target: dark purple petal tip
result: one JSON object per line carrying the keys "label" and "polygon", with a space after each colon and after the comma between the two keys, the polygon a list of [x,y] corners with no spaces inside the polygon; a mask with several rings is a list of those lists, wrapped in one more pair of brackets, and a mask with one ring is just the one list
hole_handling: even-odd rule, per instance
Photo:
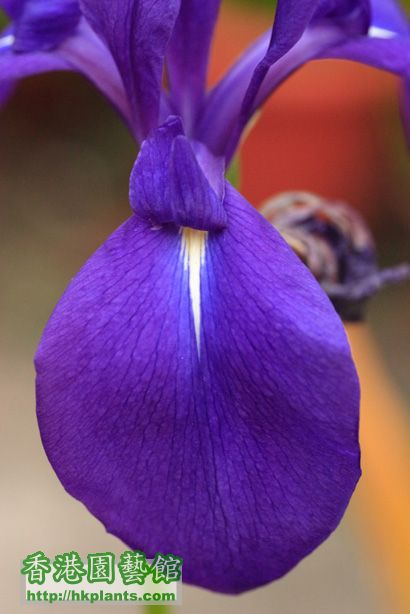
{"label": "dark purple petal tip", "polygon": [[49,51],[57,47],[69,36],[74,32],[79,22],[81,15],[77,0],[27,0],[20,5],[22,6],[14,23],[14,33],[15,41],[12,50],[17,53],[26,53],[34,51]]}

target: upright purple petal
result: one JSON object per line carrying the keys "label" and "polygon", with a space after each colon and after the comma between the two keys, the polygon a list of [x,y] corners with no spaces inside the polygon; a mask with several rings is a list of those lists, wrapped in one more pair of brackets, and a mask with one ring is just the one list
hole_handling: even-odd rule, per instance
{"label": "upright purple petal", "polygon": [[[277,87],[298,68],[310,60],[325,58],[343,58],[361,62],[395,73],[407,79],[410,71],[409,53],[410,39],[408,22],[404,14],[392,0],[384,2],[373,1],[370,6],[367,2],[353,1],[347,2],[318,2],[313,16],[301,35],[302,23],[309,15],[307,8],[300,5],[300,20],[296,19],[295,24],[289,31],[289,39],[286,38],[286,14],[291,21],[292,3],[282,5],[282,13],[278,13],[270,42],[267,33],[252,47],[245,54],[210,94],[197,127],[196,137],[204,141],[216,155],[225,154],[229,163],[243,129],[257,108],[261,106]],[[287,40],[293,44],[284,54]],[[275,25],[279,28],[275,36]]]}
{"label": "upright purple petal", "polygon": [[253,103],[259,89],[271,65],[275,63],[278,59],[286,54],[299,40],[312,20],[316,12],[321,4],[321,0],[278,0],[274,21],[267,49],[253,71],[242,105],[240,124],[238,131],[243,129],[253,113]]}
{"label": "upright purple petal", "polygon": [[[322,1],[279,0],[272,30],[261,37],[255,44],[251,46],[210,94],[198,124],[195,136],[205,142],[216,155],[226,155],[228,164],[233,155],[242,132],[255,111],[277,85],[299,66],[313,57],[321,50],[334,42],[339,42],[349,33],[366,31],[369,23],[369,8],[367,0]],[[279,63],[278,73],[274,70]],[[274,82],[271,87],[272,74]]]}
{"label": "upright purple petal", "polygon": [[272,35],[266,55],[256,68],[244,99],[241,111],[237,135],[234,139],[234,148],[241,132],[257,108],[255,101],[259,90],[271,66],[282,57],[299,41],[309,25],[313,22],[319,23],[325,20],[348,31],[357,32],[366,32],[370,22],[370,12],[368,0],[279,0],[272,31]]}
{"label": "upright purple petal", "polygon": [[[245,53],[227,74],[213,89],[209,95],[197,125],[195,135],[198,139],[203,140],[215,155],[226,155],[228,164],[234,152],[242,129],[240,119],[243,102],[253,75],[265,56],[271,35],[268,31],[258,39]],[[283,56],[276,61],[269,69],[259,88],[254,92],[255,98],[253,105],[255,109],[263,104],[281,82],[299,67],[317,56],[320,52],[336,43],[345,40],[345,33],[338,27],[331,24],[309,27],[296,44]]]}
{"label": "upright purple petal", "polygon": [[181,8],[171,40],[167,55],[167,65],[172,101],[177,112],[183,117],[185,127],[189,134],[194,123],[198,109],[203,99],[205,89],[210,45],[220,5],[220,0],[181,0]]}
{"label": "upright purple petal", "polygon": [[226,226],[227,219],[223,204],[224,193],[220,189],[224,174],[224,165],[222,160],[215,160],[211,154],[206,155],[202,147],[197,156],[192,143],[187,138],[184,133],[181,119],[173,116],[150,137],[144,141],[131,176],[130,193],[130,202],[135,213],[153,224],[173,223],[179,226],[185,226],[202,230],[214,230]]}
{"label": "upright purple petal", "polygon": [[[316,59],[337,58],[360,62],[380,69],[389,71],[404,78],[410,74],[410,32],[407,28],[407,34],[403,35],[388,29],[388,23],[379,26],[371,25],[367,33],[354,36],[347,36],[339,30],[320,26],[310,27],[306,32],[297,45],[271,68],[255,99],[255,105],[260,106],[277,86],[298,67],[310,60]],[[404,30],[402,21],[401,29]]]}
{"label": "upright purple petal", "polygon": [[134,132],[141,142],[158,123],[164,58],[167,46],[178,14],[180,0],[80,0],[80,5],[85,16],[95,30],[106,42],[111,51],[123,80],[128,94],[132,113]]}
{"label": "upright purple petal", "polygon": [[184,558],[184,581],[223,592],[238,593],[280,577],[323,541],[338,524],[360,474],[357,437],[359,393],[357,379],[343,327],[324,293],[275,230],[228,185],[225,202],[229,223],[225,230],[207,233],[172,226],[154,227],[134,215],[100,248],[71,283],[47,325],[36,357],[39,425],[47,454],[65,488],[132,548],[145,550],[150,557],[157,551],[171,552]]}

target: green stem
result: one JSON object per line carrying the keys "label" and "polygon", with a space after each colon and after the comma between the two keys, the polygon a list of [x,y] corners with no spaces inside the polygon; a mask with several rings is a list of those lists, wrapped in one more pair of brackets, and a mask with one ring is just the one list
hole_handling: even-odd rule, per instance
{"label": "green stem", "polygon": [[227,180],[237,189],[241,188],[240,187],[240,170],[241,172],[240,164],[240,157],[238,153],[233,159],[230,166],[227,170],[226,175]]}
{"label": "green stem", "polygon": [[[7,25],[8,21],[8,19],[4,11],[0,9],[0,29],[2,29]],[[0,33],[1,35],[1,31]]]}

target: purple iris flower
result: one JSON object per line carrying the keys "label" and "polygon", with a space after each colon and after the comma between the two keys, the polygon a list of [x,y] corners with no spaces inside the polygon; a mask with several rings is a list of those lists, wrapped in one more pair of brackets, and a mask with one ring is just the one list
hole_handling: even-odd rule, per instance
{"label": "purple iris flower", "polygon": [[[124,100],[117,99],[141,148],[131,176],[130,199],[133,214],[94,254],[70,284],[47,325],[36,356],[38,417],[45,450],[64,487],[128,545],[152,555],[158,550],[174,553],[184,558],[184,580],[221,592],[238,593],[281,577],[323,541],[337,527],[360,475],[358,436],[359,385],[343,326],[326,294],[276,230],[223,177],[250,119],[276,87],[297,68],[312,58],[345,57],[384,68],[406,77],[410,65],[408,23],[392,2],[355,0],[279,0],[272,30],[258,40],[210,92],[206,91],[208,55],[220,1],[216,0],[82,0],[80,20],[62,19],[51,37],[46,21],[37,29],[24,28],[24,12],[10,12],[16,25],[4,35],[17,40],[19,28],[31,36],[12,56],[22,66],[40,56],[59,60],[83,27],[110,63],[110,73],[120,75]],[[63,16],[72,3],[53,2]],[[45,6],[35,0],[14,6]]]}

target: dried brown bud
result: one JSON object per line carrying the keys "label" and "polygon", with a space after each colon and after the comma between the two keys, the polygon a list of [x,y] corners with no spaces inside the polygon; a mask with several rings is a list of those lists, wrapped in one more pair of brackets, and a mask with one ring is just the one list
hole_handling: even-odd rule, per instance
{"label": "dried brown bud", "polygon": [[329,201],[313,194],[302,192],[290,192],[278,195],[265,203],[261,212],[282,235],[295,252],[312,272],[332,301],[336,309],[343,319],[347,321],[361,320],[368,299],[386,284],[397,283],[410,277],[410,266],[405,264],[389,269],[379,270],[373,237],[360,214],[345,203]]}

